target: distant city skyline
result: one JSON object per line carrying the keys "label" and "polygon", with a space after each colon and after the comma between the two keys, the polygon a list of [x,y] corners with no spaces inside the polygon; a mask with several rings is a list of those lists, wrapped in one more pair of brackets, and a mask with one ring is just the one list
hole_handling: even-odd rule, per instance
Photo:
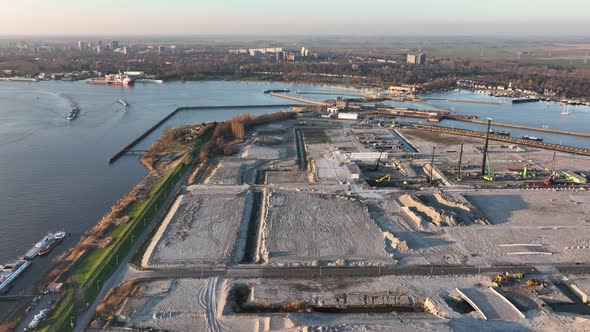
{"label": "distant city skyline", "polygon": [[226,0],[222,1],[158,0],[102,0],[98,2],[67,0],[21,0],[2,3],[3,18],[0,22],[0,34],[29,36],[60,35],[213,35],[221,34],[238,35],[258,34],[267,35],[324,35],[328,34],[373,35],[565,35],[590,36],[590,3],[577,0],[562,0],[558,2],[547,0],[500,0],[492,1],[452,0],[443,1],[423,0],[419,2],[382,0],[324,0],[320,1],[302,0],[284,3],[268,0]]}

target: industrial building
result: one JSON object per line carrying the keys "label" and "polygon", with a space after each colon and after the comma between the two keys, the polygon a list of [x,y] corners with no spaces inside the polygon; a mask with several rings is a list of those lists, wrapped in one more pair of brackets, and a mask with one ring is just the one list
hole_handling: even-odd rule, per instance
{"label": "industrial building", "polygon": [[357,120],[359,116],[359,114],[357,113],[338,113],[338,119],[353,120]]}

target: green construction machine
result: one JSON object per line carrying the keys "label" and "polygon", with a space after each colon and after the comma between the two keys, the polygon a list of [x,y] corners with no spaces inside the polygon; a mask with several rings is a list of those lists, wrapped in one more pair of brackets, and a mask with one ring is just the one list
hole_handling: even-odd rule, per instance
{"label": "green construction machine", "polygon": [[486,173],[483,175],[482,176],[483,179],[490,182],[494,182],[495,181],[495,177],[493,172],[492,169],[491,161],[490,160],[489,155],[486,151],[486,162],[487,160],[486,167]]}

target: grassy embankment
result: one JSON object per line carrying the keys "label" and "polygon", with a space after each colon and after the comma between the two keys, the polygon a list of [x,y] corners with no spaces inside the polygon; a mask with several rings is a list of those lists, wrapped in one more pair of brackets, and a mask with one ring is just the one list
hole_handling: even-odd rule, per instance
{"label": "grassy embankment", "polygon": [[[70,331],[75,324],[78,309],[83,308],[94,301],[100,290],[101,284],[105,282],[119,266],[119,260],[128,254],[135,242],[155,216],[184,174],[193,164],[188,164],[181,160],[177,166],[171,170],[154,186],[147,199],[133,204],[127,213],[129,220],[125,223],[114,227],[109,235],[110,241],[106,246],[96,249],[84,258],[76,267],[72,277],[66,284],[65,292],[57,307],[40,330],[45,331]],[[189,155],[184,158],[193,157],[199,146],[208,139],[209,133],[199,138],[195,144],[197,148]]]}

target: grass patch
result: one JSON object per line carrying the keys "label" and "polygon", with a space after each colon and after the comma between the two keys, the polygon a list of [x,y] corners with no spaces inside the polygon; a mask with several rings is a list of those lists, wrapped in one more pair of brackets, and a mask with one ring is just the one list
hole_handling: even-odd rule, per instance
{"label": "grass patch", "polygon": [[[146,200],[134,204],[128,213],[129,219],[125,224],[115,226],[109,235],[111,242],[104,247],[96,249],[82,260],[76,269],[74,276],[78,283],[82,299],[77,299],[87,303],[92,303],[99,293],[103,283],[107,280],[118,267],[118,260],[126,255],[132,247],[134,243],[157,212],[157,208],[161,206],[172,192],[177,181],[181,179],[183,174],[189,166],[181,162],[159,182]],[[70,316],[76,316],[76,301],[72,285],[68,283],[68,287],[57,308],[51,315],[42,331],[71,331]]]}

